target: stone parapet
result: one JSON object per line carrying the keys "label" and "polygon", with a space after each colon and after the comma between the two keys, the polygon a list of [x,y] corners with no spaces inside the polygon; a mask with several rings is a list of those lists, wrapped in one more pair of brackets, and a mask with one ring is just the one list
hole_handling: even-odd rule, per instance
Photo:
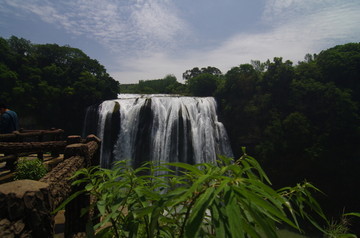
{"label": "stone parapet", "polygon": [[[93,165],[98,165],[99,157],[100,140],[96,137],[92,135],[87,137],[84,143],[77,143],[66,146],[64,153],[64,161],[60,163],[47,174],[39,181],[27,180],[20,180],[2,184],[0,186],[0,237],[53,237],[54,233],[54,217],[53,210],[66,200],[73,193],[83,188],[71,185],[73,181],[70,178],[80,169]],[[80,217],[81,209],[88,206],[90,201],[89,196],[80,196],[67,205],[65,215],[76,223],[69,222],[69,218],[65,223],[65,237],[70,237],[75,234],[80,233],[85,231],[87,216]]]}
{"label": "stone parapet", "polygon": [[54,225],[54,220],[52,215],[50,212],[54,209],[51,196],[48,189],[49,185],[46,183],[30,180],[19,180],[0,185],[0,237],[51,237],[52,232]]}

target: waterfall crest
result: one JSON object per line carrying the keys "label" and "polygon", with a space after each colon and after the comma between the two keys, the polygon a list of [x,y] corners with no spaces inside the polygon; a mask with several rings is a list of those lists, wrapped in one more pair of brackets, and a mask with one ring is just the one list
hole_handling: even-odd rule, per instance
{"label": "waterfall crest", "polygon": [[192,97],[161,95],[151,95],[121,94],[118,99],[106,101],[100,104],[96,112],[92,109],[88,111],[95,116],[86,115],[87,120],[84,128],[91,128],[90,124],[97,122],[97,135],[102,141],[101,157],[100,161],[102,167],[109,168],[114,161],[123,160],[128,160],[132,165],[136,167],[146,161],[152,161],[156,164],[163,162],[183,162],[193,164],[207,162],[215,162],[217,154],[229,156],[233,156],[232,152],[226,131],[223,125],[218,121],[216,111],[216,103],[213,97]]}

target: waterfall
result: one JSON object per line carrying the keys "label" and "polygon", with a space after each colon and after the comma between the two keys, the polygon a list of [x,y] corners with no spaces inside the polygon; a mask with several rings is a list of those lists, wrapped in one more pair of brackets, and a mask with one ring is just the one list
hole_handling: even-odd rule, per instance
{"label": "waterfall", "polygon": [[113,161],[126,160],[136,167],[147,161],[151,161],[157,164],[161,162],[183,162],[193,164],[207,162],[215,162],[218,154],[232,157],[233,155],[225,128],[218,120],[216,112],[216,103],[213,97],[192,97],[161,95],[148,95],[120,94],[118,99],[105,101],[99,105],[97,110],[89,109],[86,117],[84,134],[88,133],[91,124],[97,124],[97,136],[102,140],[101,157],[101,167],[110,168]]}

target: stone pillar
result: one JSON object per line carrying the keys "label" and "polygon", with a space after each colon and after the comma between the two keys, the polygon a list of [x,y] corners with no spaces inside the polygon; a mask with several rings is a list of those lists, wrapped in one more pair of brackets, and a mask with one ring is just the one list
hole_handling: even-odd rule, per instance
{"label": "stone pillar", "polygon": [[[89,150],[94,151],[91,153],[92,155],[90,163],[91,166],[99,166],[100,164],[100,156],[101,140],[97,137],[95,135],[91,134],[92,135],[88,135],[86,139],[86,143],[89,144]],[[88,143],[91,142],[96,142],[96,145],[90,144]]]}
{"label": "stone pillar", "polygon": [[19,180],[8,183],[2,184],[0,186],[0,237],[53,237],[54,233],[54,217],[51,213],[53,210],[51,198],[48,188],[48,184],[42,182],[30,180]]}

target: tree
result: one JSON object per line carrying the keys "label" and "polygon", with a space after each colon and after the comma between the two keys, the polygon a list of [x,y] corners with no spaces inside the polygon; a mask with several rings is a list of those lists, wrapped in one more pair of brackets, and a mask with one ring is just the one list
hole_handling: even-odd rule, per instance
{"label": "tree", "polygon": [[289,93],[290,85],[295,76],[293,67],[291,61],[287,60],[284,63],[281,57],[275,57],[272,62],[268,60],[266,63],[267,71],[263,75],[261,82],[261,86],[263,93],[267,92],[271,92],[272,96],[273,105],[282,112],[288,113],[290,109],[288,108],[287,101],[290,97]]}
{"label": "tree", "polygon": [[188,80],[201,74],[205,73],[210,74],[216,76],[221,76],[222,74],[222,73],[218,68],[209,66],[208,67],[204,67],[200,69],[197,67],[194,68],[190,70],[186,70],[183,74],[183,79]]}
{"label": "tree", "polygon": [[[102,102],[100,101],[115,98],[119,92],[119,83],[110,77],[103,66],[96,60],[92,59],[85,54],[81,50],[67,46],[60,46],[56,44],[34,45],[29,41],[14,36],[7,40],[0,38],[0,48],[5,51],[0,52],[0,85],[2,90],[4,90],[0,97],[10,103],[12,108],[16,109],[22,119],[29,117],[38,124],[37,127],[56,127],[64,129],[69,133],[80,133],[86,107],[92,104]],[[26,125],[26,120],[23,120],[22,126]],[[58,105],[62,106],[61,111]]]}
{"label": "tree", "polygon": [[121,85],[121,93],[129,93],[152,94],[184,94],[186,90],[185,86],[177,81],[176,77],[174,75],[168,74],[170,75],[166,75],[163,79],[145,80],[140,80],[138,84],[129,84]]}
{"label": "tree", "polygon": [[[259,110],[260,108],[256,105],[257,85],[259,82],[259,75],[252,65],[248,64],[243,64],[239,66],[231,68],[225,75],[225,79],[224,86],[217,95],[218,100],[224,117],[224,121],[227,126],[228,132],[236,154],[242,146],[235,146],[249,142],[249,138],[253,138],[257,136],[257,131],[253,129],[257,127],[258,119],[257,121]],[[240,121],[243,123],[238,123]]]}
{"label": "tree", "polygon": [[16,84],[17,77],[18,77],[17,73],[9,69],[5,64],[1,63],[0,64],[0,86],[2,93],[1,91],[0,100],[3,101],[7,101],[11,98],[11,94],[12,88],[14,88]]}
{"label": "tree", "polygon": [[266,67],[266,63],[262,63],[261,61],[257,60],[251,60],[251,64],[256,71],[260,72],[264,72]]}
{"label": "tree", "polygon": [[337,87],[343,88],[347,88],[353,91],[353,96],[356,101],[360,101],[360,43],[347,43],[349,44],[335,46],[335,47],[320,52],[315,61],[321,70],[323,75],[324,75],[323,80],[326,82],[334,82]]}
{"label": "tree", "polygon": [[30,41],[23,38],[18,38],[15,36],[11,36],[8,40],[9,45],[12,50],[13,51],[17,54],[21,56],[25,56],[29,54],[33,47]]}
{"label": "tree", "polygon": [[0,37],[0,61],[1,63],[5,63],[8,65],[14,65],[15,63],[15,55],[10,46],[8,40],[5,39]]}
{"label": "tree", "polygon": [[321,148],[327,154],[323,154],[328,158],[331,158],[334,150],[343,150],[342,154],[349,151],[342,149],[342,145],[346,147],[349,143],[354,143],[354,138],[359,137],[357,126],[359,123],[358,106],[352,99],[349,91],[340,89],[333,83],[323,83],[310,79],[308,80],[294,80],[291,86],[291,93],[292,97],[289,103],[293,109],[302,113],[310,120],[313,126],[312,134],[317,135],[315,140],[311,143]]}
{"label": "tree", "polygon": [[211,74],[207,73],[203,73],[198,75],[187,80],[186,84],[191,95],[204,97],[207,96],[212,96],[214,95],[217,88],[218,83],[219,79],[218,76]]}

